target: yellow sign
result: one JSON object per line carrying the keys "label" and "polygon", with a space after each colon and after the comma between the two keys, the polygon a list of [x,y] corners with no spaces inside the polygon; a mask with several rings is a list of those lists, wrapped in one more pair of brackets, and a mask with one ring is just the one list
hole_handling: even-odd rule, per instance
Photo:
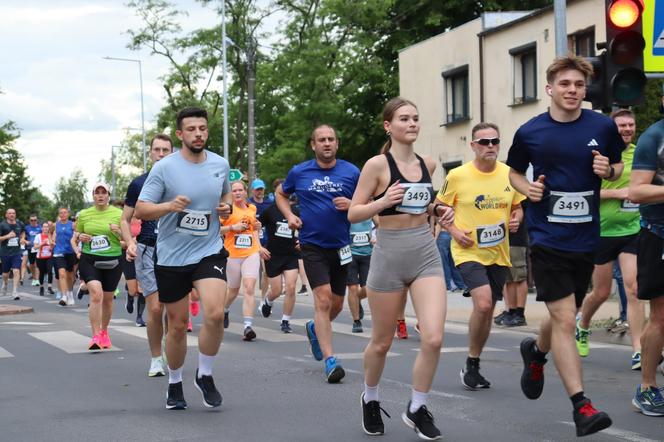
{"label": "yellow sign", "polygon": [[646,44],[644,52],[644,72],[664,72],[664,0],[645,0],[644,11],[642,17],[642,24],[643,34]]}

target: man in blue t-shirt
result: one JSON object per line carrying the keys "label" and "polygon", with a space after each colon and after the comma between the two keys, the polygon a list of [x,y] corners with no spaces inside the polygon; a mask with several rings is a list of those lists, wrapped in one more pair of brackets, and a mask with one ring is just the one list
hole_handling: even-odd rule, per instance
{"label": "man in blue t-shirt", "polygon": [[[522,392],[530,399],[536,399],[541,395],[544,382],[543,371],[546,353],[552,349],[556,367],[573,405],[573,414],[578,437],[594,433],[610,426],[612,422],[606,413],[596,410],[583,391],[581,364],[575,341],[575,315],[587,291],[593,270],[593,252],[599,241],[599,196],[602,179],[616,180],[624,169],[620,158],[624,143],[614,122],[604,115],[581,108],[588,80],[592,74],[592,66],[580,56],[558,57],[547,69],[546,93],[552,98],[549,111],[533,118],[517,130],[507,158],[512,186],[531,200],[526,216],[531,248],[532,273],[537,289],[537,300],[545,302],[551,316],[542,322],[537,340],[528,337],[520,344],[524,367],[521,380]],[[537,179],[531,184],[524,174],[531,163]]]}
{"label": "man in blue t-shirt", "polygon": [[2,262],[3,296],[8,296],[9,272],[13,271],[13,285],[12,296],[15,301],[20,299],[17,291],[20,278],[20,271],[22,260],[22,251],[21,246],[25,245],[25,227],[23,223],[16,219],[16,211],[12,208],[6,209],[6,220],[0,223],[0,255]]}
{"label": "man in blue t-shirt", "polygon": [[40,225],[36,214],[30,214],[29,223],[25,226],[26,238],[26,249],[28,252],[28,261],[30,272],[32,276],[32,286],[38,286],[39,284],[36,266],[36,262],[37,250],[34,250],[34,240],[37,235],[41,233],[41,225]]}
{"label": "man in blue t-shirt", "polygon": [[[143,293],[139,295],[137,310],[137,322],[141,312],[141,304],[147,305],[147,332],[148,342],[151,354],[151,363],[148,373],[148,377],[165,376],[166,363],[162,354],[161,343],[164,334],[163,319],[163,304],[159,301],[159,297],[154,269],[154,253],[158,229],[158,220],[146,220],[141,223],[141,231],[135,239],[131,236],[131,222],[139,196],[149,173],[145,173],[132,180],[127,191],[121,221],[121,227],[123,238],[127,245],[126,255],[128,261],[135,261],[136,276]],[[155,163],[171,153],[173,149],[171,137],[164,134],[157,134],[151,139],[149,155],[151,161]],[[133,297],[127,294],[128,299],[127,303],[133,310]],[[142,304],[141,297],[145,298]]]}
{"label": "man in blue t-shirt", "polygon": [[[633,160],[628,196],[630,201],[640,204],[641,222],[642,229],[639,236],[637,262],[637,281],[638,291],[637,298],[650,302],[650,316],[641,338],[641,360],[642,380],[636,391],[632,403],[646,416],[664,416],[664,398],[656,383],[656,371],[664,345],[664,279],[662,275],[664,271],[664,118],[649,127],[639,138]],[[661,111],[664,114],[664,88],[662,92]]]}
{"label": "man in blue t-shirt", "polygon": [[223,337],[223,311],[226,295],[226,252],[220,237],[220,216],[226,218],[231,214],[229,174],[230,168],[227,160],[205,148],[208,137],[208,115],[204,109],[189,107],[179,111],[176,122],[176,136],[182,141],[182,148],[154,165],[143,186],[136,205],[136,217],[145,220],[159,220],[159,233],[156,244],[155,276],[160,302],[164,303],[168,320],[166,346],[169,382],[166,409],[185,409],[187,405],[183,395],[182,372],[186,354],[187,326],[189,315],[189,294],[194,287],[199,293],[205,319],[198,340],[198,367],[194,379],[194,385],[201,392],[205,407],[220,407],[222,398],[214,383],[211,371]]}
{"label": "man in blue t-shirt", "polygon": [[[296,165],[289,172],[285,181],[275,192],[277,206],[286,218],[291,229],[300,230],[299,239],[306,274],[314,294],[314,320],[307,322],[306,329],[314,359],[325,360],[325,374],[329,383],[338,383],[346,374],[334,354],[332,347],[332,330],[331,323],[342,310],[347,278],[347,266],[352,260],[347,212],[360,174],[359,169],[351,163],[336,158],[338,141],[335,129],[328,125],[321,125],[312,132],[310,144],[316,158]],[[299,200],[300,216],[293,214],[289,201],[290,194],[296,194]]]}

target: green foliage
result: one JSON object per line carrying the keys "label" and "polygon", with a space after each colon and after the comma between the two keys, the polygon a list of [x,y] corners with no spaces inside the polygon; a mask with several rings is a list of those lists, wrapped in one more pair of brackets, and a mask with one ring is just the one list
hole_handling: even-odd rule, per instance
{"label": "green foliage", "polygon": [[54,198],[55,200],[53,217],[50,219],[56,219],[57,209],[61,207],[65,207],[69,209],[72,216],[87,206],[87,201],[92,197],[88,193],[88,182],[80,168],[75,168],[67,178],[61,177],[56,181]]}
{"label": "green foliage", "polygon": [[664,117],[659,111],[662,97],[662,88],[664,85],[664,79],[652,80],[651,78],[646,85],[645,102],[644,104],[633,107],[636,117],[637,128],[636,133],[638,137],[641,133],[651,125]]}
{"label": "green foliage", "polygon": [[[115,179],[115,188],[113,188],[113,171],[110,160],[102,160],[100,173],[98,179],[103,182],[108,183],[111,187],[111,193],[115,198],[124,200],[128,186],[135,177],[143,173],[143,160],[142,133],[132,135],[126,132],[124,141],[118,146],[114,147],[115,161],[114,159]],[[156,132],[149,131],[146,135],[146,144]],[[150,167],[148,157],[148,168]]]}

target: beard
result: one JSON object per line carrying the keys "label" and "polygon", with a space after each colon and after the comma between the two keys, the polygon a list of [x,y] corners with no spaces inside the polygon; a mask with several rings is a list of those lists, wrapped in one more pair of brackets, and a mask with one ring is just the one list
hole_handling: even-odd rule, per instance
{"label": "beard", "polygon": [[193,153],[195,154],[199,154],[203,152],[205,148],[205,144],[204,144],[200,147],[195,146],[191,144],[187,144],[183,142],[183,146],[184,146],[188,149]]}

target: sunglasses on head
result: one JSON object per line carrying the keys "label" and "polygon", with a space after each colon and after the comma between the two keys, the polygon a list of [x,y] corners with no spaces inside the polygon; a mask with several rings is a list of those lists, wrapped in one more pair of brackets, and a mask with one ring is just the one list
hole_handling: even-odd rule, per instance
{"label": "sunglasses on head", "polygon": [[475,142],[483,146],[495,145],[499,145],[500,143],[500,138],[479,138],[481,139],[476,139],[472,141]]}

